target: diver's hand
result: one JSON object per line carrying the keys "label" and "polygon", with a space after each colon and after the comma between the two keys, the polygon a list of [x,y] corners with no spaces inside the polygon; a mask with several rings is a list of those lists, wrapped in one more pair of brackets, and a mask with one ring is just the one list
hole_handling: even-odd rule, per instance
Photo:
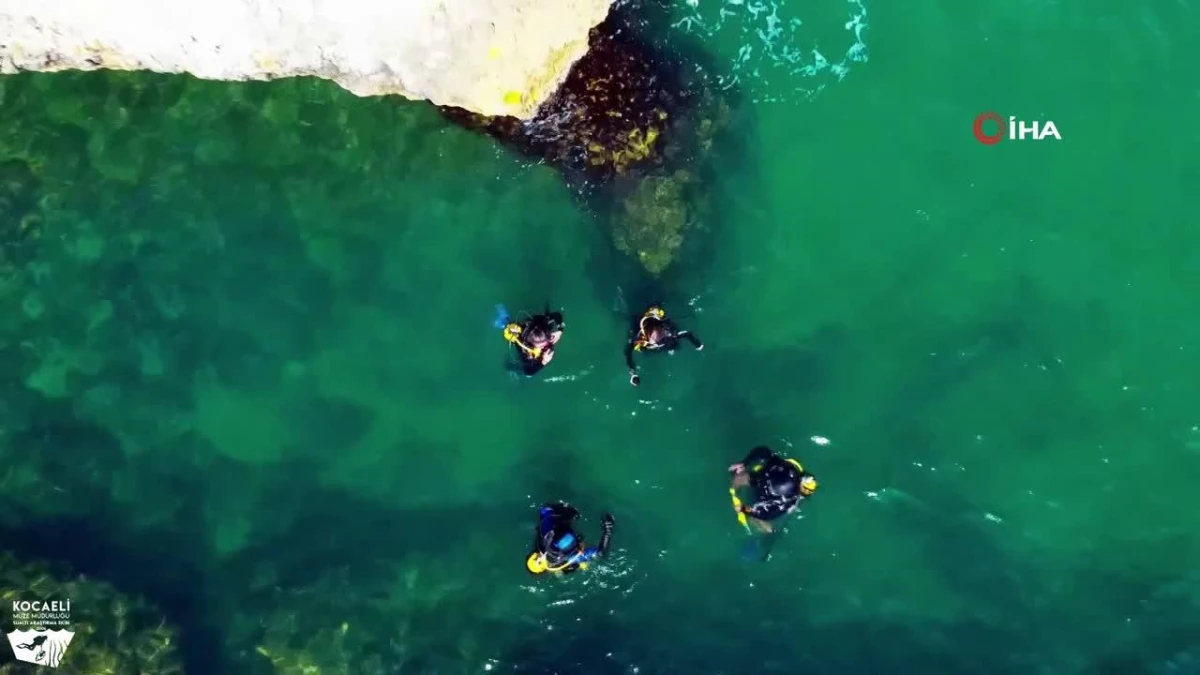
{"label": "diver's hand", "polygon": [[542,365],[546,365],[550,363],[554,356],[554,349],[546,349],[542,356],[541,361]]}
{"label": "diver's hand", "polygon": [[635,370],[630,370],[630,384],[635,387],[639,386],[640,382],[640,378]]}
{"label": "diver's hand", "polygon": [[728,467],[729,472],[734,474],[738,474],[744,471],[744,465],[741,463],[736,463]]}

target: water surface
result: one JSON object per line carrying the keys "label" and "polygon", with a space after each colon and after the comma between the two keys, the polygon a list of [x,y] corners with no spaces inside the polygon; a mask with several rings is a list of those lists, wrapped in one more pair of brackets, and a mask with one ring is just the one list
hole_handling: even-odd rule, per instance
{"label": "water surface", "polygon": [[[1198,673],[1195,481],[1200,475],[1195,294],[1200,275],[1195,217],[1198,14],[1184,3],[698,3],[677,5],[672,40],[698,39],[741,104],[745,152],[725,157],[714,258],[683,260],[655,299],[638,278],[617,276],[606,234],[552,168],[517,157],[416,102],[355,98],[327,83],[299,80],[234,85],[143,74],[24,75],[0,79],[0,147],[9,223],[36,212],[29,236],[6,236],[0,292],[0,439],[4,541],[24,555],[56,558],[159,603],[179,627],[191,672],[270,672],[268,653],[310,653],[329,672],[709,673],[790,672]],[[725,467],[761,442],[795,455],[822,483],[765,565],[741,560],[745,536],[729,511]],[[522,567],[536,503],[565,498],[584,511],[590,537],[606,509],[618,519],[612,560],[563,582],[530,579]],[[548,302],[565,307],[568,329],[556,360],[536,381],[510,378],[493,305],[534,312]],[[620,355],[629,313],[658,298],[707,348],[644,361],[643,387],[630,388]],[[971,135],[972,120],[987,109],[1024,120],[1054,120],[1063,140],[982,146]]]}

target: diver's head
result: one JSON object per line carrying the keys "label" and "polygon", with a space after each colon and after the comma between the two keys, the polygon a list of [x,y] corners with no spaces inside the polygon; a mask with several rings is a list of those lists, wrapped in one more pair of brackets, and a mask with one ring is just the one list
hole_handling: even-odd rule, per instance
{"label": "diver's head", "polygon": [[550,340],[544,329],[535,326],[530,328],[528,334],[528,340],[532,346],[538,347],[543,346]]}
{"label": "diver's head", "polygon": [[658,343],[664,341],[668,336],[665,324],[659,320],[651,318],[646,320],[643,326],[646,341],[650,343]]}
{"label": "diver's head", "polygon": [[544,532],[541,536],[539,550],[552,560],[568,557],[583,548],[583,539],[572,530],[564,530],[557,529]]}
{"label": "diver's head", "polygon": [[548,534],[543,540],[542,550],[535,550],[528,555],[526,561],[527,570],[534,574],[540,574],[547,571],[560,571],[566,566],[571,564],[576,555],[584,549],[583,542],[573,531],[560,534],[556,540],[553,534]]}
{"label": "diver's head", "polygon": [[583,549],[583,541],[578,535],[571,531],[565,532],[549,532],[544,535],[541,541],[540,550],[536,552],[542,559],[544,565],[548,568],[556,568],[568,563],[572,557]]}

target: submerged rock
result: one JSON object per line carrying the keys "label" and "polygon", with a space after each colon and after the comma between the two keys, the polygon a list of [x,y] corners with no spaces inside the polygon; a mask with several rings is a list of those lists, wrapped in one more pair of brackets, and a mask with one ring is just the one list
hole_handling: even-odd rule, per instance
{"label": "submerged rock", "polygon": [[38,203],[40,182],[26,163],[13,159],[1,159],[0,164],[0,271],[28,262],[29,243],[40,237],[43,218]]}
{"label": "submerged rock", "polygon": [[657,277],[671,265],[688,231],[702,227],[711,211],[712,196],[705,190],[712,168],[713,140],[730,125],[730,105],[715,89],[702,67],[652,45],[637,7],[625,7],[591,31],[589,52],[577,62],[559,89],[528,122],[509,117],[489,117],[456,109],[443,109],[450,119],[483,131],[520,152],[558,167],[604,222],[617,249],[631,256],[650,274]]}
{"label": "submerged rock", "polygon": [[10,0],[0,7],[0,72],[112,69],[183,73],[216,80],[267,80],[298,75],[328,78],[359,95],[398,94],[488,114],[528,118],[553,93],[570,68],[586,51],[588,30],[604,19],[613,0],[412,0],[382,3],[371,0],[315,0],[301,4],[272,0],[221,0],[205,3],[112,0],[100,4],[77,0]]}
{"label": "submerged rock", "polygon": [[612,219],[612,236],[618,249],[636,258],[646,270],[656,274],[666,269],[672,261],[675,253],[683,241],[683,234],[688,225],[688,205],[686,190],[691,180],[689,174],[681,170],[669,176],[650,176],[638,183],[630,195],[622,200],[620,210]]}

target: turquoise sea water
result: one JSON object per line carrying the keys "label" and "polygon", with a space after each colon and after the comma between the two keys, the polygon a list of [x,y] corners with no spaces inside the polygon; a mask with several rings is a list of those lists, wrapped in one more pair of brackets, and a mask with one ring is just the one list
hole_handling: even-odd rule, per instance
{"label": "turquoise sea water", "polygon": [[[1200,468],[1200,325],[1195,318],[1200,259],[1197,224],[1200,10],[1185,3],[727,2],[678,3],[666,42],[696,39],[737,96],[742,151],[719,157],[721,228],[708,233],[712,257],[683,259],[656,290],[631,273],[554,169],[519,157],[416,102],[355,98],[324,82],[218,83],[144,74],[22,75],[0,79],[0,181],[4,239],[0,295],[0,543],[26,557],[53,559],[157,603],[177,627],[189,673],[922,673],[1155,674],[1200,672],[1200,518],[1192,504]],[[759,443],[797,456],[822,484],[764,564],[741,560],[746,538],[729,509],[726,467]],[[605,509],[617,518],[612,559],[564,580],[533,579],[522,568],[537,503],[566,498],[585,512],[584,534],[595,538]],[[534,381],[509,377],[493,305],[536,311],[548,301],[564,308],[568,327],[555,361]],[[707,348],[645,360],[642,387],[629,387],[621,353],[628,316],[658,298]],[[977,143],[970,127],[982,111],[1056,123],[1061,141]]]}

